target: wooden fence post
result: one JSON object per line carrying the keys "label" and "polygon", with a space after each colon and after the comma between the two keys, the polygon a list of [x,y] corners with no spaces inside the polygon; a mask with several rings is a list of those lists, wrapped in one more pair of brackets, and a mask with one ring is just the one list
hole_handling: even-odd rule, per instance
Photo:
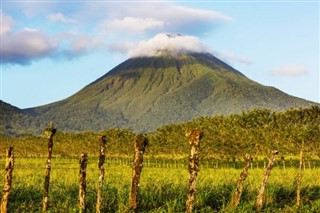
{"label": "wooden fence post", "polygon": [[251,156],[250,154],[246,154],[245,159],[245,165],[244,169],[241,173],[239,178],[237,182],[237,187],[232,196],[230,204],[229,203],[228,208],[232,209],[232,208],[236,207],[240,203],[240,199],[243,191],[243,183],[246,179],[248,175],[248,170],[250,166],[251,160]]}
{"label": "wooden fence post", "polygon": [[190,138],[189,139],[190,150],[189,163],[189,177],[188,188],[186,204],[186,212],[190,213],[193,211],[195,198],[196,186],[196,182],[197,176],[199,169],[199,154],[200,142],[202,135],[201,131],[199,130],[194,130],[192,131],[187,131],[185,135]]}
{"label": "wooden fence post", "polygon": [[99,213],[100,213],[101,209],[102,201],[102,189],[105,173],[104,167],[105,157],[105,156],[106,136],[104,134],[100,139],[100,154],[99,156],[98,167],[100,171],[100,173],[98,181],[98,190],[97,195],[96,212]]}
{"label": "wooden fence post", "polygon": [[138,198],[137,200],[141,171],[142,173],[143,163],[143,155],[145,151],[145,149],[148,143],[148,139],[145,136],[141,135],[137,135],[134,142],[135,144],[134,158],[132,172],[132,178],[130,191],[129,198],[129,203],[130,209],[134,212],[136,212],[138,207]]}
{"label": "wooden fence post", "polygon": [[3,188],[3,193],[1,203],[1,213],[7,213],[7,209],[9,197],[11,192],[12,184],[12,179],[13,179],[12,175],[14,167],[14,160],[13,147],[8,147],[6,151],[6,159],[5,172],[5,176]]}
{"label": "wooden fence post", "polygon": [[302,179],[302,169],[304,161],[304,157],[303,148],[300,149],[299,166],[297,180],[296,198],[296,206],[299,212],[300,209],[301,203],[301,195]]}
{"label": "wooden fence post", "polygon": [[264,197],[266,185],[267,185],[268,179],[271,173],[275,159],[279,151],[275,150],[271,152],[273,153],[272,154],[267,167],[266,172],[264,176],[263,180],[261,184],[260,190],[256,201],[256,207],[259,212],[262,210]]}
{"label": "wooden fence post", "polygon": [[79,205],[80,213],[86,211],[85,199],[86,193],[86,169],[88,161],[87,159],[87,155],[86,153],[82,153],[80,159],[80,169],[79,173],[80,177],[79,192]]}
{"label": "wooden fence post", "polygon": [[51,165],[52,154],[53,144],[53,137],[56,132],[56,130],[52,121],[50,123],[50,128],[46,128],[45,131],[45,135],[47,136],[48,140],[48,153],[46,166],[45,175],[44,191],[42,205],[42,212],[46,212],[48,208],[49,192],[50,179]]}

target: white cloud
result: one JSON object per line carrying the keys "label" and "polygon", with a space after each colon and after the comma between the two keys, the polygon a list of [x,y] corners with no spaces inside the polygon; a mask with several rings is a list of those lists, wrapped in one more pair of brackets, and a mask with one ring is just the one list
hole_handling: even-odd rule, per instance
{"label": "white cloud", "polygon": [[106,46],[101,40],[99,37],[94,37],[87,35],[77,35],[72,38],[71,48],[71,52],[75,55],[78,55],[86,53],[90,51],[106,48]]}
{"label": "white cloud", "polygon": [[190,8],[182,6],[177,5],[172,3],[153,3],[151,4],[143,5],[137,10],[132,10],[132,16],[141,17],[139,16],[152,17],[163,22],[167,24],[162,31],[173,32],[180,32],[185,34],[194,35],[198,35],[211,30],[220,23],[224,23],[229,22],[233,20],[231,17],[224,15],[218,12],[206,10]]}
{"label": "white cloud", "polygon": [[66,17],[66,16],[61,13],[51,13],[53,14],[49,14],[47,17],[47,19],[53,22],[60,22],[66,24],[72,24],[77,22],[74,19]]}
{"label": "white cloud", "polygon": [[306,66],[298,65],[286,65],[288,66],[278,67],[277,67],[271,70],[271,74],[276,75],[285,75],[289,76],[304,75],[308,73]]}
{"label": "white cloud", "polygon": [[161,17],[166,18],[173,21],[177,20],[180,21],[191,20],[189,21],[196,20],[200,20],[204,21],[209,20],[215,22],[228,22],[233,20],[232,18],[219,12],[206,10],[190,8],[176,5],[172,4],[168,4],[168,7],[163,9],[163,13],[160,14]]}
{"label": "white cloud", "polygon": [[36,58],[40,58],[52,54],[55,50],[57,46],[48,36],[39,30],[29,28],[25,28],[18,32],[5,34],[5,35],[1,36],[2,41],[3,39],[1,52],[2,54],[2,61],[5,63],[9,63],[28,64],[32,60]]}
{"label": "white cloud", "polygon": [[114,31],[127,32],[131,33],[134,32],[139,33],[143,33],[148,30],[156,29],[160,29],[164,27],[164,22],[157,20],[153,18],[143,18],[129,17],[125,17],[122,19],[116,19],[111,21],[107,21],[104,25],[105,29],[108,31]]}
{"label": "white cloud", "polygon": [[196,52],[207,52],[208,48],[201,43],[197,37],[191,36],[172,35],[168,34],[159,34],[154,37],[146,41],[142,41],[134,45],[133,49],[129,51],[129,57],[155,56],[167,53],[174,55],[183,53]]}
{"label": "white cloud", "polygon": [[[13,31],[12,26],[14,22],[12,18],[1,13],[2,17],[2,24],[0,38],[2,42],[1,52],[2,58],[1,62],[5,64],[14,64],[27,65],[35,60],[47,57],[56,58],[71,58],[88,53],[87,52],[105,48],[108,49],[102,40],[104,39],[97,36],[91,36],[84,33],[63,32],[52,35],[47,34],[41,30],[27,27],[17,31]],[[63,21],[63,18],[59,20]]]}
{"label": "white cloud", "polygon": [[152,33],[171,32],[178,32],[190,35],[201,35],[206,32],[214,30],[219,24],[229,22],[233,20],[231,17],[218,12],[214,11],[184,7],[171,2],[133,2],[129,4],[118,3],[106,4],[105,7],[97,7],[97,5],[90,5],[86,13],[104,13],[108,14],[101,23],[108,30],[116,34],[118,29],[122,33],[124,30],[138,33],[145,32],[149,30],[153,30]]}
{"label": "white cloud", "polygon": [[253,63],[250,59],[244,56],[240,56],[233,53],[229,51],[218,51],[220,52],[215,52],[215,55],[222,60],[228,62],[226,63],[235,62],[244,64],[249,65]]}

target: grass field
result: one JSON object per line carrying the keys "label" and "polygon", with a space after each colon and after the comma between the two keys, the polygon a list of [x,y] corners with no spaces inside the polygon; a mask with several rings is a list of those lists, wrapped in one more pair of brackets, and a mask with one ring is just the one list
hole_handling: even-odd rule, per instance
{"label": "grass field", "polygon": [[[225,209],[236,186],[236,182],[242,169],[225,168],[221,169],[201,168],[198,176],[195,212],[255,212],[254,205],[261,181],[264,174],[264,169],[255,169],[249,170],[249,176],[245,183],[245,189],[239,207],[230,211]],[[141,178],[139,196],[140,212],[185,212],[186,189],[188,178],[188,168],[174,167],[162,168],[146,165],[143,169]],[[40,212],[44,180],[45,158],[16,158],[15,162],[13,188],[9,204],[9,212]],[[77,158],[53,158],[52,163],[50,194],[50,212],[78,212],[79,167]],[[296,212],[295,205],[295,181],[298,169],[291,168],[283,169],[277,167],[272,172],[266,192],[264,212]],[[129,212],[128,201],[131,179],[131,169],[129,165],[117,165],[105,162],[106,176],[103,189],[103,212]],[[320,169],[304,169],[302,193],[302,212],[320,212]],[[98,175],[97,159],[89,159],[87,170],[87,190],[86,201],[88,212],[95,212]],[[0,167],[4,169],[4,159],[0,158]],[[3,169],[0,174],[3,177],[4,173]],[[3,186],[3,178],[1,180],[0,185]]]}

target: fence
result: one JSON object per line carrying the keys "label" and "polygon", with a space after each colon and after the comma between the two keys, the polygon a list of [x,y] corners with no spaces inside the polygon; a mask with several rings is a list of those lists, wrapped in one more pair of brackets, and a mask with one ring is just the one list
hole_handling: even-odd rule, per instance
{"label": "fence", "polygon": [[[190,163],[189,167],[190,177],[189,183],[193,185],[189,189],[190,197],[188,194],[188,198],[194,196],[196,183],[195,183],[197,174],[193,172],[198,170],[198,168],[194,169],[190,169],[195,162],[190,162],[195,160],[192,154],[193,149],[191,146],[191,153],[190,158],[171,159],[152,157],[145,157],[143,160],[143,151],[139,149],[136,150],[135,158],[139,158],[139,161],[129,157],[94,157],[89,157],[91,161],[99,162],[99,169],[103,168],[103,164],[109,168],[116,167],[133,167],[132,184],[130,194],[130,209],[134,212],[136,212],[139,204],[137,198],[140,175],[142,171],[142,161],[144,167],[155,168],[188,168],[188,164]],[[59,158],[70,159],[69,163],[63,162],[54,162],[54,169],[66,169],[79,170],[79,166],[75,167],[74,161],[78,161],[79,157],[62,157],[52,155],[52,135],[49,135],[49,148],[47,160],[47,165],[37,166],[30,164],[30,167],[19,167],[19,164],[15,166],[15,170],[32,169],[46,169],[46,175],[49,167],[51,170],[51,164],[53,160],[58,160]],[[200,158],[196,166],[200,165],[200,168],[217,169],[231,168],[238,169],[248,166],[248,162],[232,159]],[[273,162],[275,167],[285,169],[290,167],[295,168],[299,167],[299,159],[286,159],[282,158]],[[266,159],[253,159],[250,164],[251,169],[257,169],[268,168],[267,172],[269,176],[271,171],[270,166],[270,162],[267,162]],[[49,188],[49,181],[50,175],[45,177],[45,188],[42,206],[42,211],[45,212],[48,210]],[[316,169],[320,164],[319,160],[306,159],[303,163],[303,169]],[[79,197],[81,193],[79,208],[80,212],[85,211],[85,202],[84,204],[86,190],[82,188],[79,192]],[[84,166],[82,166],[80,172],[82,176],[79,178],[83,181],[79,184],[83,187],[85,186],[85,172]],[[188,212],[192,212],[194,200],[194,198],[190,198],[191,201],[186,202]],[[97,200],[97,212],[99,212],[100,204],[103,200]],[[263,205],[260,200],[257,210],[261,210]],[[2,204],[3,207],[7,205],[8,198]],[[266,186],[268,178],[264,178],[263,182]],[[3,158],[0,161],[0,166],[4,165]],[[99,178],[99,185],[101,185],[103,180]],[[6,191],[4,188],[3,193],[3,198]],[[46,160],[44,156],[39,158]],[[102,193],[101,186],[99,193]],[[5,213],[6,209],[1,211]],[[191,204],[191,208],[187,206]],[[135,163],[133,166],[133,159]],[[241,188],[243,186],[236,186]],[[269,163],[268,167],[265,166]],[[144,140],[143,143],[147,143]],[[200,136],[198,140],[200,141]]]}

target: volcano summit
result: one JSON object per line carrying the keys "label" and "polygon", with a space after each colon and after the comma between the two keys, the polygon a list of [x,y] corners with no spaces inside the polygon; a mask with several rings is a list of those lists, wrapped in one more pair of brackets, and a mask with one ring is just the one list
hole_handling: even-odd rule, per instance
{"label": "volcano summit", "polygon": [[208,53],[187,53],[183,54],[163,54],[156,56],[133,57],[120,64],[106,74],[67,99],[43,106],[26,110],[42,122],[46,123],[53,119],[60,130],[100,130],[114,127],[119,128],[130,128],[137,131],[150,131],[154,130],[162,125],[190,120],[197,117],[223,114],[238,113],[256,108],[265,108],[276,111],[299,107],[307,107],[315,103],[288,95],[275,88],[261,85],[251,80],[230,66]]}

